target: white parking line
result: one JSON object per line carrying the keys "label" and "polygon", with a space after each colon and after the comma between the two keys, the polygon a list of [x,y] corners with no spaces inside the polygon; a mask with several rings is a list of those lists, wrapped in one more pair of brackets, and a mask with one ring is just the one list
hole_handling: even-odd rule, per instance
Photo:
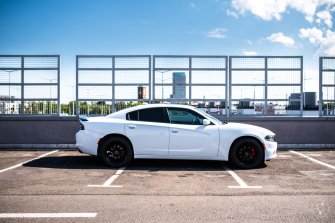
{"label": "white parking line", "polygon": [[288,151],[297,155],[299,155],[311,161],[330,168],[332,169],[335,169],[335,166],[325,163],[310,157],[301,153],[291,150]]}
{"label": "white parking line", "polygon": [[240,186],[228,186],[228,188],[239,189],[239,188],[244,189],[258,189],[263,187],[261,186],[248,186],[237,174],[227,167],[225,166],[223,166],[226,171],[237,181]]}
{"label": "white parking line", "polygon": [[97,216],[97,213],[0,213],[0,218],[93,218]]}
{"label": "white parking line", "polygon": [[123,186],[117,185],[112,185],[112,184],[122,173],[126,168],[127,167],[121,167],[121,168],[117,170],[115,174],[108,179],[103,185],[88,185],[88,187],[121,187]]}
{"label": "white parking line", "polygon": [[54,153],[58,152],[60,150],[55,150],[50,152],[49,152],[45,154],[39,156],[30,160],[23,162],[13,166],[0,170],[0,173],[2,173],[9,170],[19,167],[25,164],[38,159],[42,158],[51,154]]}

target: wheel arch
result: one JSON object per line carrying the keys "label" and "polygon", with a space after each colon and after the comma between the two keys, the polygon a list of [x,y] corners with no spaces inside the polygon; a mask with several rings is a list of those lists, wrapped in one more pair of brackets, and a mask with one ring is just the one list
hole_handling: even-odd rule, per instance
{"label": "wheel arch", "polygon": [[133,151],[134,152],[133,144],[132,143],[128,137],[124,135],[116,133],[111,133],[106,135],[98,141],[98,148],[97,155],[100,156],[101,148],[104,142],[108,139],[116,137],[122,138],[124,139],[130,144],[131,148]]}
{"label": "wheel arch", "polygon": [[241,136],[235,139],[232,143],[229,148],[228,159],[229,162],[230,160],[231,154],[231,150],[236,143],[241,140],[244,139],[248,138],[256,140],[262,148],[263,150],[263,160],[265,155],[264,149],[265,151],[265,146],[263,142],[257,137],[252,135],[243,135],[245,136]]}

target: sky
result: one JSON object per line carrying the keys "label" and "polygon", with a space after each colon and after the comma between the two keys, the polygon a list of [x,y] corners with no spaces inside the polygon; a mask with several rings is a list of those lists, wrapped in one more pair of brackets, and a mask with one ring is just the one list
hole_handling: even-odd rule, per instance
{"label": "sky", "polygon": [[334,24],[335,0],[0,0],[0,54],[61,54],[61,102],[72,100],[74,89],[70,86],[75,84],[75,55],[203,55],[245,55],[276,56],[304,56],[304,66],[305,90],[317,91],[318,71],[318,56],[335,56],[335,37]]}

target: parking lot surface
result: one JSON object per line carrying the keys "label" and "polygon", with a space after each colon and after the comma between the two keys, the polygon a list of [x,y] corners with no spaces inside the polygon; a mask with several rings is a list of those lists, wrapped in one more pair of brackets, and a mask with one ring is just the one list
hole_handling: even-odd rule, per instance
{"label": "parking lot surface", "polygon": [[0,151],[0,222],[189,222],[335,222],[335,151],[279,151],[277,158],[256,169],[248,170],[237,170],[226,162],[208,161],[158,160],[136,160],[125,168],[113,169],[106,166],[96,157],[81,154],[75,151],[58,151]]}

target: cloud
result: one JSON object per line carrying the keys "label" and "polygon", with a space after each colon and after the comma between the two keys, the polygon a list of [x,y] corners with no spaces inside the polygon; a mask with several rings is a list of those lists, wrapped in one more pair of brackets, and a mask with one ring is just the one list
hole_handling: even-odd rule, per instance
{"label": "cloud", "polygon": [[328,56],[335,56],[335,32],[333,32],[329,30],[328,29],[324,37],[321,42],[321,51],[320,53],[325,55]]}
{"label": "cloud", "polygon": [[198,11],[198,9],[195,4],[196,3],[191,2],[190,5],[190,7],[194,10]]}
{"label": "cloud", "polygon": [[[333,23],[333,17],[335,10],[335,0],[231,0],[231,8],[232,12],[228,12],[233,16],[233,11],[239,15],[251,14],[263,20],[268,21],[275,20],[280,21],[284,15],[289,13],[290,10],[294,10],[302,14],[305,18],[312,26],[308,28],[301,28],[299,31],[299,38],[306,39],[317,48],[317,54],[334,55],[334,33],[332,29]],[[283,34],[279,32],[267,37],[268,41],[280,43],[287,47],[295,45],[294,39]]]}
{"label": "cloud", "polygon": [[327,56],[335,56],[335,32],[331,31],[332,30],[327,30],[323,33],[320,29],[313,27],[314,28],[309,28],[307,29],[303,28],[299,30],[299,37],[304,39],[308,39],[309,42],[315,46],[319,47],[317,54],[319,54]]}
{"label": "cloud", "polygon": [[232,0],[232,7],[240,14],[244,14],[249,12],[258,17],[264,20],[268,21],[273,19],[277,20],[281,20],[283,15],[290,9],[293,9],[301,13],[305,16],[305,19],[311,23],[314,21],[314,17],[316,12],[319,7],[325,5],[329,8],[335,4],[335,0]]}
{"label": "cloud", "polygon": [[318,29],[314,27],[315,28],[306,28],[308,29],[303,28],[299,30],[299,37],[301,38],[305,38],[309,40],[309,42],[313,44],[313,45],[317,45],[322,41],[323,35],[322,30]]}
{"label": "cloud", "polygon": [[293,47],[295,42],[293,38],[286,36],[281,32],[278,33],[274,33],[272,34],[268,37],[267,38],[270,42],[277,43],[279,43],[287,47]]}
{"label": "cloud", "polygon": [[238,13],[243,14],[247,13],[245,12],[250,12],[255,15],[265,20],[270,20],[274,18],[278,20],[282,19],[281,18],[281,15],[284,11],[285,13],[286,5],[284,1],[268,0],[232,0],[232,4],[235,9],[236,9]]}
{"label": "cloud", "polygon": [[248,56],[256,56],[259,54],[257,52],[253,51],[243,51],[243,53],[242,51],[243,55]]}
{"label": "cloud", "polygon": [[247,39],[245,40],[249,45],[253,45],[252,41],[251,41]]}
{"label": "cloud", "polygon": [[216,28],[213,30],[209,31],[206,35],[206,37],[211,38],[219,39],[223,39],[227,36],[224,34],[228,31],[227,30],[222,28]]}
{"label": "cloud", "polygon": [[322,22],[327,26],[330,28],[332,27],[332,17],[331,13],[327,10],[323,10],[325,11],[321,11],[316,14],[317,18],[318,16],[317,23],[321,23]]}
{"label": "cloud", "polygon": [[239,15],[235,12],[228,9],[227,11],[227,15],[232,17],[236,19],[238,19]]}

